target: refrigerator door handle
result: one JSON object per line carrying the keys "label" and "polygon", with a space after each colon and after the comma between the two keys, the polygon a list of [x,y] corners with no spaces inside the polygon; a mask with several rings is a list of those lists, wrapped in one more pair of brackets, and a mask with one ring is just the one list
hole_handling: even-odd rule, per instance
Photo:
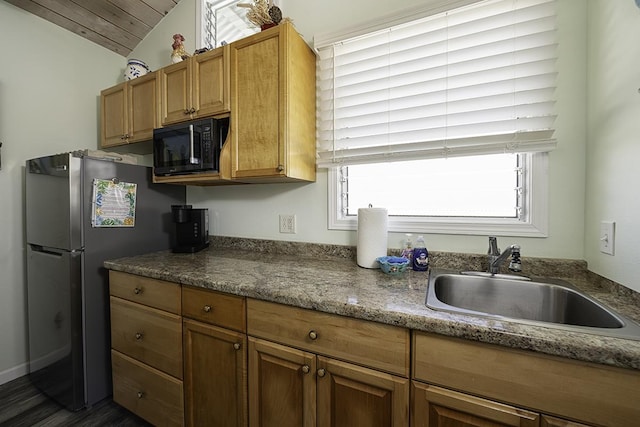
{"label": "refrigerator door handle", "polygon": [[58,257],[62,257],[63,253],[64,252],[68,252],[70,251],[63,251],[45,247],[41,245],[33,244],[29,244],[31,248],[34,252],[38,252],[44,254],[46,254]]}

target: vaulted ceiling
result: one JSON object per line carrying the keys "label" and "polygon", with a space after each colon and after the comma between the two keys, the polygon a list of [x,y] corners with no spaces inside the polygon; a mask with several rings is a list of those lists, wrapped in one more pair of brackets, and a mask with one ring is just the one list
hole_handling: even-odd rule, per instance
{"label": "vaulted ceiling", "polygon": [[81,36],[121,55],[126,57],[148,33],[180,0],[4,0],[14,5]]}

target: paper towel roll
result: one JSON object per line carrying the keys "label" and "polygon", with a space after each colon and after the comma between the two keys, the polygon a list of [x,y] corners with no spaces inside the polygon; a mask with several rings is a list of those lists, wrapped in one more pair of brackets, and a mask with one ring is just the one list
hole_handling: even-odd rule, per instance
{"label": "paper towel roll", "polygon": [[357,264],[362,267],[369,268],[380,268],[376,258],[387,255],[387,250],[388,236],[387,232],[388,224],[388,216],[387,209],[383,208],[371,208],[358,208],[357,247]]}

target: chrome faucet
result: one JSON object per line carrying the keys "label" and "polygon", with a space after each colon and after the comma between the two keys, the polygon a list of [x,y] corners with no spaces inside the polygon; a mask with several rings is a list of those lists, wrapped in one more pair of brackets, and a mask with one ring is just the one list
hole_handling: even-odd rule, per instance
{"label": "chrome faucet", "polygon": [[516,272],[520,272],[522,269],[520,257],[520,246],[514,244],[508,247],[504,252],[500,253],[500,250],[497,245],[497,237],[489,237],[489,247],[488,251],[489,265],[489,271],[492,275],[498,273],[501,265],[505,261],[507,257],[511,256],[511,260],[508,267],[510,271]]}

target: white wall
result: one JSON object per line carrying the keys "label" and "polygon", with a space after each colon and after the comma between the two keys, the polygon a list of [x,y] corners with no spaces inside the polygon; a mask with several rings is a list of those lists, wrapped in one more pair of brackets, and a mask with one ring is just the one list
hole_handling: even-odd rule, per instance
{"label": "white wall", "polygon": [[[558,113],[561,118],[556,125],[559,147],[550,156],[550,225],[548,238],[501,238],[502,244],[518,242],[523,248],[523,256],[551,257],[583,259],[586,128],[586,1],[562,0],[560,4],[560,76],[558,80]],[[229,236],[354,245],[357,237],[354,231],[336,231],[327,229],[327,173],[320,170],[316,184],[285,184],[214,187],[189,187],[188,202],[211,210],[212,234]],[[326,0],[322,2],[311,0],[284,0],[280,2],[284,16],[291,17],[297,30],[310,42],[316,33],[336,31],[349,26],[387,16],[397,11],[427,4],[424,0],[371,1],[367,0]],[[156,58],[166,58],[165,64],[169,61],[171,35],[175,32],[186,34],[195,20],[196,0],[182,0],[175,9],[151,33],[133,52],[132,56],[152,63]],[[488,246],[486,236],[433,235],[425,236],[429,248],[433,250],[484,253]],[[278,213],[297,215],[298,234],[280,234],[278,230]],[[389,241],[390,247],[401,247],[402,234],[391,234]]]}
{"label": "white wall", "polygon": [[100,90],[113,85],[120,79],[126,63],[126,59],[0,0],[0,27],[3,31],[5,51],[0,57],[0,139],[2,146],[2,168],[0,172],[0,280],[0,384],[25,373],[27,356],[25,287],[23,215],[23,180],[25,159],[82,148],[96,148],[98,135],[98,103]]}
{"label": "white wall", "polygon": [[[640,292],[640,281],[637,269],[640,265],[640,179],[638,164],[640,153],[640,9],[630,0],[590,0],[589,5],[588,61],[589,79],[588,150],[586,179],[587,183],[585,241],[585,256],[591,270]],[[602,220],[616,221],[615,246],[614,256],[599,253],[599,227]]]}

